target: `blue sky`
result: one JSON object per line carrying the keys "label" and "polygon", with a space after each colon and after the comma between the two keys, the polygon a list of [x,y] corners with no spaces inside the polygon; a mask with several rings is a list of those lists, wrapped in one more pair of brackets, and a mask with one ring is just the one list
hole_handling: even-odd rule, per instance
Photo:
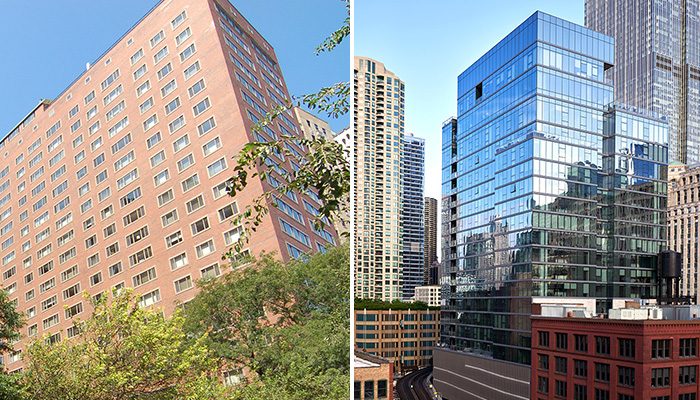
{"label": "blue sky", "polygon": [[[17,1],[3,1],[0,16],[0,53],[3,61],[0,66],[0,136],[4,136],[43,98],[53,99],[84,71],[86,62],[92,62],[96,59],[156,4],[157,0],[60,0]],[[274,47],[291,94],[298,95],[314,92],[322,86],[349,80],[349,40],[331,53],[318,56],[314,54],[315,47],[329,34],[342,25],[346,11],[342,0],[232,0],[234,4],[241,12]],[[350,118],[346,115],[339,120],[330,121],[333,129],[338,131],[347,126]]]}
{"label": "blue sky", "polygon": [[426,196],[441,199],[441,126],[443,121],[456,114],[457,76],[535,11],[539,10],[583,25],[584,13],[583,0],[447,0],[433,1],[409,0],[354,0],[354,41],[355,55],[372,57],[382,62],[406,83],[406,130],[426,139]]}

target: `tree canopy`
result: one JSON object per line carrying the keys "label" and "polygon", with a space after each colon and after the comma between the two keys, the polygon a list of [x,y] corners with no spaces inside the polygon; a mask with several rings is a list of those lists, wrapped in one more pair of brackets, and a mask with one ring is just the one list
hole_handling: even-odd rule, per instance
{"label": "tree canopy", "polygon": [[334,399],[349,398],[349,252],[348,245],[331,249],[325,254],[317,254],[306,259],[285,264],[270,256],[263,256],[246,268],[235,270],[217,279],[202,284],[200,294],[188,304],[185,314],[186,320],[184,327],[188,335],[195,337],[203,336],[207,345],[216,355],[235,365],[244,365],[253,372],[246,385],[240,386],[234,394],[235,399],[279,399],[290,400],[314,398]]}

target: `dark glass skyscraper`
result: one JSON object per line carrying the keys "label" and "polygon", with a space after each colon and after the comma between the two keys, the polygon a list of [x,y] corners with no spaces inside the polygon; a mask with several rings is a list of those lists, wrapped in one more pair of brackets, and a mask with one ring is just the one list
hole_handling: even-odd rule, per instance
{"label": "dark glass skyscraper", "polygon": [[402,139],[402,153],[401,194],[402,211],[401,216],[403,231],[402,239],[403,243],[402,285],[403,299],[409,299],[413,297],[415,287],[423,285],[424,245],[424,178],[425,140],[408,133]]}
{"label": "dark glass skyscraper", "polygon": [[441,342],[451,349],[483,353],[498,359],[523,363],[530,363],[530,316],[532,304],[556,297],[595,298],[598,311],[606,310],[612,297],[654,297],[655,256],[665,241],[665,217],[662,211],[666,198],[667,129],[664,121],[613,105],[612,75],[614,44],[611,37],[537,11],[458,77],[458,121],[449,120],[443,128],[443,251],[442,294],[446,301],[441,317]]}

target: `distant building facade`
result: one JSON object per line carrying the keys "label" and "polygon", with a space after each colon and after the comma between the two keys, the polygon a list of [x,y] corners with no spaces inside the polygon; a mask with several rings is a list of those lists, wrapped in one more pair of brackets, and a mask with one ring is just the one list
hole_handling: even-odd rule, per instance
{"label": "distant building facade", "polygon": [[585,27],[615,38],[614,67],[611,78],[615,85],[615,100],[645,110],[650,110],[668,117],[669,127],[669,159],[692,165],[700,162],[700,109],[697,105],[700,101],[700,24],[698,20],[699,5],[697,1],[663,0],[646,1],[626,0],[585,0]]}
{"label": "distant building facade", "polygon": [[426,286],[419,286],[415,287],[414,301],[418,301],[423,302],[427,304],[431,307],[440,307],[440,293],[441,287],[438,285],[430,285]]}
{"label": "distant building facade", "polygon": [[[349,241],[349,236],[351,232],[351,223],[350,194],[349,192],[341,207],[341,215],[339,219],[335,224],[335,228],[341,241]],[[346,158],[351,168],[354,166],[354,153],[351,133],[351,129],[347,127],[334,136],[333,140],[342,146]]]}
{"label": "distant building facade", "polygon": [[320,137],[330,141],[334,138],[335,134],[332,130],[328,122],[309,112],[299,107],[294,107],[294,112],[298,122],[305,137],[309,139]]}
{"label": "distant building facade", "polygon": [[430,276],[430,269],[433,263],[438,261],[437,252],[438,237],[437,233],[438,213],[438,202],[436,198],[425,197],[424,202],[424,262],[423,266],[424,270],[423,283],[425,285],[433,285],[437,284],[437,281],[431,281]]}
{"label": "distant building facade", "polygon": [[354,309],[355,325],[355,346],[367,352],[391,360],[397,372],[403,372],[420,368],[429,365],[432,357],[432,353],[439,337],[439,323],[440,313],[438,309],[404,309],[398,310],[384,309],[380,310],[360,309]]}
{"label": "distant building facade", "polygon": [[673,164],[669,166],[668,209],[669,248],[681,253],[681,270],[680,291],[682,296],[689,296],[697,302],[698,296],[698,263],[700,263],[700,247],[698,243],[700,239],[700,166],[691,167],[681,164]]}
{"label": "distant building facade", "polygon": [[402,173],[402,194],[401,198],[402,208],[401,220],[403,231],[402,239],[403,245],[402,284],[403,299],[407,300],[413,297],[415,287],[424,285],[424,180],[425,140],[408,133],[403,137]]}
{"label": "distant building facade", "polygon": [[354,57],[354,120],[353,141],[354,145],[353,184],[355,196],[353,207],[354,211],[355,298],[374,298],[388,301],[403,298],[403,231],[401,218],[403,211],[402,201],[403,189],[402,170],[404,126],[404,83],[380,62],[366,57]]}

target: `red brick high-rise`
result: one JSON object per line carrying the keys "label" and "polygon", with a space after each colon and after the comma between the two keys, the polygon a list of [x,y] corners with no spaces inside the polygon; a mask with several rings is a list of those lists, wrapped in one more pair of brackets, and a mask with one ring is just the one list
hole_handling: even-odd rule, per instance
{"label": "red brick high-rise", "polygon": [[[260,134],[253,131],[254,124],[289,97],[273,48],[227,0],[172,0],[159,3],[54,100],[41,102],[0,142],[0,267],[3,286],[27,317],[22,340],[48,335],[55,341],[74,335],[72,316],[88,317],[89,303],[80,295],[84,290],[94,296],[119,287],[134,287],[142,296],[142,305],[156,304],[167,312],[195,296],[194,280],[222,273],[221,254],[238,239],[239,229],[231,225],[231,217],[282,180],[278,173],[296,169],[295,161],[272,155],[266,168],[276,169],[269,181],[252,180],[235,199],[228,196],[225,189],[234,165],[232,158],[248,142],[301,133],[292,111],[284,113]],[[285,260],[327,248],[337,237],[332,227],[317,233],[309,223],[318,205],[314,193],[282,195],[249,242],[249,253],[275,252]],[[4,359],[10,372],[20,367],[16,354]],[[291,145],[290,150],[301,153],[305,150]]]}

